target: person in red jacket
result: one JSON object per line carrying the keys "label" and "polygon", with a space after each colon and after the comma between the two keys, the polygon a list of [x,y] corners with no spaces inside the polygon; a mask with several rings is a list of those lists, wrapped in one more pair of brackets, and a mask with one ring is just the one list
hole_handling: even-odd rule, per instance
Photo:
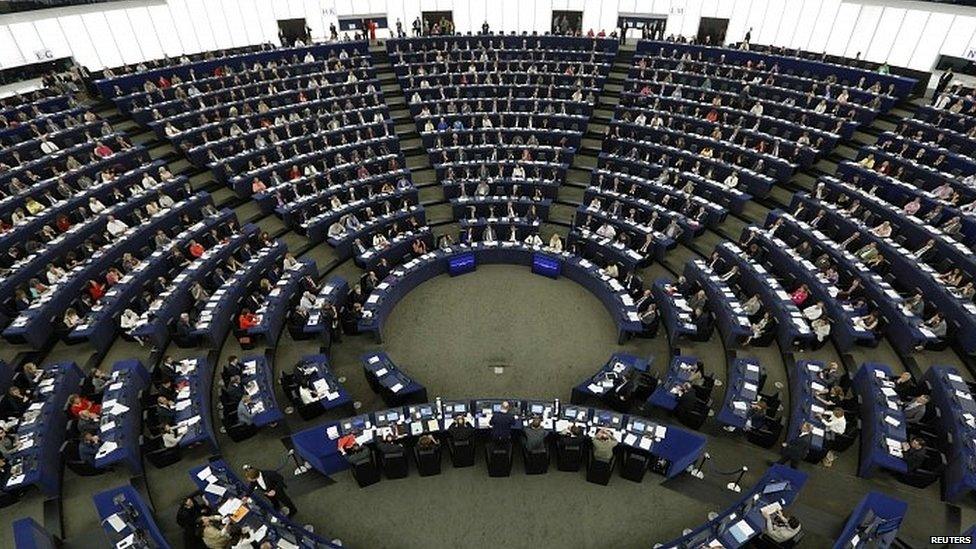
{"label": "person in red jacket", "polygon": [[87,289],[90,296],[94,302],[98,302],[105,294],[105,287],[101,284],[94,280],[89,280]]}
{"label": "person in red jacket", "polygon": [[250,311],[250,309],[244,308],[238,318],[238,328],[243,331],[258,325],[260,322],[260,318],[255,314]]}
{"label": "person in red jacket", "polygon": [[195,240],[191,240],[188,247],[188,251],[191,256],[195,258],[201,257],[205,251],[204,247]]}
{"label": "person in red jacket", "polygon": [[82,411],[89,411],[97,415],[101,413],[101,405],[94,402],[77,394],[73,394],[68,397],[69,413],[74,418],[78,418]]}

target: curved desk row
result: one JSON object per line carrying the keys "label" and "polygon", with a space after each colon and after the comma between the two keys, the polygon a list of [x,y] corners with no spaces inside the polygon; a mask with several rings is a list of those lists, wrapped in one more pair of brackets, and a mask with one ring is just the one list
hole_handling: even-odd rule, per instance
{"label": "curved desk row", "polygon": [[[465,244],[453,246],[443,250],[435,250],[394,269],[374,290],[366,301],[359,327],[361,331],[372,332],[378,343],[382,341],[382,328],[387,318],[400,300],[415,287],[432,278],[445,273],[460,274],[474,269],[477,264],[510,264],[532,266],[534,272],[554,277],[560,274],[580,284],[601,300],[616,322],[618,329],[618,342],[623,342],[631,335],[640,333],[642,329],[634,302],[625,289],[618,281],[602,273],[599,267],[589,261],[565,252],[553,252],[543,247],[507,242],[481,243]],[[462,271],[453,270],[452,264],[461,261],[470,265]]]}
{"label": "curved desk row", "polygon": [[665,476],[673,479],[694,463],[704,451],[706,440],[704,436],[673,426],[661,424],[637,415],[627,415],[606,410],[563,404],[558,400],[541,401],[510,399],[493,399],[448,401],[439,399],[435,402],[410,405],[356,416],[310,428],[294,434],[291,438],[295,451],[313,468],[325,476],[347,469],[350,465],[338,449],[338,438],[353,433],[363,445],[392,433],[399,438],[415,437],[425,434],[442,434],[447,432],[457,415],[464,415],[478,430],[487,431],[492,414],[498,411],[501,403],[506,400],[511,406],[510,413],[516,417],[515,429],[521,429],[525,418],[541,417],[543,429],[552,432],[562,432],[574,425],[581,427],[587,436],[591,436],[600,428],[608,428],[621,446],[635,452],[649,454],[666,462]]}

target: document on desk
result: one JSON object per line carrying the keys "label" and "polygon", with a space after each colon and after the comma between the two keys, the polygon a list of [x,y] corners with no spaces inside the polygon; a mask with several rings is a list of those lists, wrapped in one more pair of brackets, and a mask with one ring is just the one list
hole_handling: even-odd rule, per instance
{"label": "document on desk", "polygon": [[755,530],[751,527],[745,519],[743,519],[730,527],[728,531],[737,542],[741,544],[747,541],[755,534]]}
{"label": "document on desk", "polygon": [[130,408],[120,403],[116,402],[114,405],[109,408],[109,413],[113,415],[119,415],[123,414],[128,411]]}
{"label": "document on desk", "polygon": [[104,520],[112,527],[115,532],[120,532],[124,530],[127,526],[126,522],[120,517],[118,513],[114,513]]}
{"label": "document on desk", "polygon": [[340,434],[337,426],[333,425],[334,426],[329,426],[326,430],[326,434],[330,440],[334,440],[339,438]]}
{"label": "document on desk", "polygon": [[204,492],[212,494],[218,497],[222,497],[226,492],[226,488],[215,483],[210,483],[204,488]]}
{"label": "document on desk", "polygon": [[629,446],[635,446],[638,440],[637,436],[631,433],[627,433],[623,439],[623,443]]}
{"label": "document on desk", "polygon": [[136,535],[134,531],[116,543],[115,549],[127,549],[135,544],[135,537]]}
{"label": "document on desk", "polygon": [[640,448],[646,451],[649,451],[653,442],[653,440],[649,437],[645,436],[640,439],[638,444],[639,448]]}
{"label": "document on desk", "polygon": [[233,496],[223,503],[218,509],[219,514],[223,516],[229,516],[235,514],[240,507],[241,507],[243,502],[239,499]]}
{"label": "document on desk", "polygon": [[401,383],[397,383],[390,388],[390,389],[393,393],[397,393],[401,390],[403,389],[403,385]]}

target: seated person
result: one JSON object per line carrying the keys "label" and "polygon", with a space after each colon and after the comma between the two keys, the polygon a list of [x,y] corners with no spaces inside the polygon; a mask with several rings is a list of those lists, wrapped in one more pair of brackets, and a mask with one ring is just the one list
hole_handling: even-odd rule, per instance
{"label": "seated person", "polygon": [[546,440],[548,435],[548,431],[542,427],[542,419],[534,416],[524,430],[524,447],[526,451],[533,453],[542,452],[546,450]]}
{"label": "seated person", "polygon": [[909,442],[903,444],[903,458],[907,466],[909,474],[915,472],[925,463],[927,456],[926,448],[923,439],[914,436]]}
{"label": "seated person", "polygon": [[615,447],[617,446],[617,442],[612,435],[611,431],[605,428],[599,428],[592,438],[593,452],[593,459],[609,463],[613,460]]}
{"label": "seated person", "polygon": [[454,421],[448,429],[448,433],[454,441],[464,441],[469,440],[474,436],[475,430],[464,414],[460,414],[454,417]]}
{"label": "seated person", "polygon": [[794,516],[785,514],[781,508],[770,512],[763,511],[766,527],[763,535],[772,541],[781,544],[794,539],[801,532],[801,525],[798,519]]}
{"label": "seated person", "polygon": [[78,450],[79,457],[81,461],[93,467],[95,466],[95,460],[100,444],[99,437],[91,432],[84,432],[79,443]]}
{"label": "seated person", "polygon": [[366,446],[361,444],[356,440],[357,436],[357,432],[352,432],[340,438],[337,442],[337,449],[346,459],[349,463],[355,466],[370,463],[372,459],[371,450]]}
{"label": "seated person", "polygon": [[81,411],[85,410],[89,410],[96,414],[100,414],[101,410],[101,405],[77,394],[71,394],[67,401],[70,416],[77,419]]}

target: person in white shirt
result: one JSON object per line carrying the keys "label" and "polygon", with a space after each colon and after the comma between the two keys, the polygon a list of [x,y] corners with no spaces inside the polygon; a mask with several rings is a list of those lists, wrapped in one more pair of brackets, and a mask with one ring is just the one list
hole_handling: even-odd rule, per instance
{"label": "person in white shirt", "polygon": [[834,435],[843,435],[846,431],[847,424],[845,415],[842,408],[835,408],[829,413],[821,414],[821,420],[827,433],[830,433]]}
{"label": "person in white shirt", "polygon": [[605,223],[596,230],[596,234],[602,237],[612,240],[616,235],[616,230],[613,226],[608,223]]}
{"label": "person in white shirt", "polygon": [[525,180],[525,172],[524,168],[520,165],[516,165],[513,169],[511,178],[514,180]]}
{"label": "person in white shirt", "polygon": [[727,188],[732,189],[736,188],[738,185],[738,177],[737,172],[733,171],[724,179],[724,184]]}
{"label": "person in white shirt", "polygon": [[328,236],[331,238],[340,238],[345,236],[346,232],[345,228],[342,223],[337,221],[331,225],[328,231]]}
{"label": "person in white shirt", "polygon": [[829,320],[826,317],[822,316],[821,317],[813,321],[811,325],[812,330],[816,336],[819,343],[823,343],[830,334],[831,328]]}
{"label": "person in white shirt", "polygon": [[104,204],[94,197],[89,197],[89,209],[93,214],[97,214],[105,210]]}
{"label": "person in white shirt", "polygon": [[496,239],[494,230],[490,224],[485,227],[482,237],[482,240],[487,243],[495,243]]}
{"label": "person in white shirt", "polygon": [[305,291],[302,295],[299,306],[304,309],[309,310],[314,309],[317,300],[316,295],[309,291]]}
{"label": "person in white shirt", "polygon": [[123,330],[128,331],[134,328],[138,325],[140,317],[137,313],[130,308],[125,309],[120,317],[120,326]]}
{"label": "person in white shirt", "polygon": [[66,273],[63,269],[53,264],[49,264],[48,269],[46,275],[48,282],[52,285],[57,283],[64,278]]}
{"label": "person in white shirt", "polygon": [[303,384],[299,386],[299,395],[301,400],[303,404],[307,405],[316,402],[322,398],[322,396],[318,395],[312,387]]}
{"label": "person in white shirt", "polygon": [[563,249],[563,244],[560,236],[555,232],[551,237],[549,241],[548,248],[555,252],[561,252]]}
{"label": "person in white shirt", "polygon": [[40,146],[40,148],[44,154],[51,154],[60,150],[60,148],[54,143],[50,141],[43,137]]}
{"label": "person in white shirt", "polygon": [[814,304],[810,306],[803,310],[803,314],[808,320],[813,321],[818,319],[822,317],[824,313],[824,303],[821,301],[819,301]]}
{"label": "person in white shirt", "polygon": [[113,216],[109,216],[106,226],[107,231],[114,237],[117,237],[122,234],[129,229],[129,226],[124,222],[115,218]]}

